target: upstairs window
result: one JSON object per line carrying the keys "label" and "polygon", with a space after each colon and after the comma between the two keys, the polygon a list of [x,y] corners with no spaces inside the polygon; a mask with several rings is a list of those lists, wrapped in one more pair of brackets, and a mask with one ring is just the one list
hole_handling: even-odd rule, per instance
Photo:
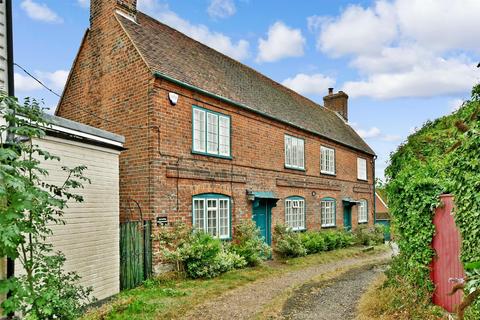
{"label": "upstairs window", "polygon": [[321,152],[321,173],[328,174],[335,174],[335,150],[327,147],[321,146],[320,150]]}
{"label": "upstairs window", "polygon": [[358,222],[360,223],[364,223],[368,222],[368,208],[367,201],[362,199],[358,205]]}
{"label": "upstairs window", "polygon": [[357,158],[357,178],[360,180],[367,180],[367,163],[366,159],[362,158]]}
{"label": "upstairs window", "polygon": [[285,167],[287,168],[304,170],[304,140],[300,138],[297,138],[289,135],[285,135]]}
{"label": "upstairs window", "polygon": [[226,196],[214,194],[208,194],[204,195],[193,196],[193,225],[195,230],[201,230],[215,237],[222,239],[230,239],[230,228],[231,224],[230,217],[230,198]]}
{"label": "upstairs window", "polygon": [[305,200],[300,197],[290,197],[285,200],[285,224],[293,230],[295,231],[302,230],[306,230],[305,219]]}
{"label": "upstairs window", "polygon": [[231,157],[230,138],[231,127],[230,122],[230,117],[226,115],[221,114],[194,106],[193,109],[193,152],[223,157]]}
{"label": "upstairs window", "polygon": [[321,226],[324,227],[332,227],[336,225],[336,203],[334,199],[332,198],[326,198],[322,200],[321,201],[320,205],[321,209]]}

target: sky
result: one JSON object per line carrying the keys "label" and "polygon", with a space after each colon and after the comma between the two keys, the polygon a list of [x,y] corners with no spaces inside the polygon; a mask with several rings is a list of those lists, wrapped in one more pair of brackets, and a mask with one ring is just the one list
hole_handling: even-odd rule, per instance
{"label": "sky", "polygon": [[[389,155],[413,132],[425,122],[451,113],[469,97],[472,86],[480,80],[479,58],[480,0],[389,0],[367,1],[340,0],[334,1],[288,0],[138,0],[138,9],[175,28],[199,41],[248,65],[275,80],[321,104],[329,86],[349,94],[349,123],[377,153],[376,176],[383,178]],[[14,60],[41,80],[54,91],[61,93],[84,33],[89,24],[89,0],[14,0]],[[53,112],[59,99],[16,67],[15,72],[15,87],[18,98],[31,97],[43,100],[46,108]]]}

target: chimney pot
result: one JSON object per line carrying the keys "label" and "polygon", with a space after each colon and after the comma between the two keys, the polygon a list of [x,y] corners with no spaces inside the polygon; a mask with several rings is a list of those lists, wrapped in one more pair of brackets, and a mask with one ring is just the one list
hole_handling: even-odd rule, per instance
{"label": "chimney pot", "polygon": [[333,93],[334,88],[330,87],[332,88],[328,88],[328,94],[330,95],[334,94]]}

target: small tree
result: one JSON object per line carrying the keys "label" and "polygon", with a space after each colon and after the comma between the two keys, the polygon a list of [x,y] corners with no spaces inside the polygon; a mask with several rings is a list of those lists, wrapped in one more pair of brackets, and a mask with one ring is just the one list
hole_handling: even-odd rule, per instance
{"label": "small tree", "polygon": [[[49,171],[42,167],[40,159],[47,161],[59,161],[60,159],[44,150],[34,143],[35,138],[42,138],[45,134],[44,128],[49,124],[39,103],[35,100],[26,99],[23,105],[19,104],[16,98],[0,93],[0,110],[9,125],[0,126],[0,257],[4,256],[18,260],[25,273],[0,282],[0,293],[10,291],[10,297],[1,304],[5,312],[20,312],[28,319],[72,319],[77,318],[83,306],[88,300],[91,290],[78,285],[79,276],[75,273],[67,273],[62,269],[66,258],[61,252],[54,253],[52,245],[48,243],[47,237],[52,234],[51,225],[56,224],[64,224],[62,218],[69,199],[78,202],[84,201],[82,197],[73,193],[73,189],[83,188],[83,183],[91,183],[84,175],[85,165],[74,168],[61,167],[67,177],[62,185],[49,184],[46,180]],[[5,135],[10,138],[5,142]]]}

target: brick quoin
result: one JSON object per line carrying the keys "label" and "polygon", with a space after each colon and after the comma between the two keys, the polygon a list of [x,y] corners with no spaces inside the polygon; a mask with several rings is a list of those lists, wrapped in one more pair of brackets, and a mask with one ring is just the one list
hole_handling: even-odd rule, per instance
{"label": "brick quoin", "polygon": [[[320,229],[320,200],[325,197],[335,198],[337,203],[336,228],[343,229],[343,214],[342,199],[348,197],[356,200],[363,199],[368,201],[368,224],[373,224],[373,177],[374,159],[372,155],[247,110],[186,88],[172,82],[154,77],[141,55],[119,22],[116,10],[121,10],[122,14],[135,16],[136,1],[91,0],[91,24],[85,35],[74,63],[62,98],[56,111],[57,115],[116,133],[125,136],[127,150],[120,155],[120,202],[121,220],[138,219],[141,213],[144,218],[151,219],[167,215],[169,222],[180,221],[192,224],[192,195],[206,193],[220,193],[232,198],[232,226],[252,217],[252,202],[247,199],[246,190],[261,191],[272,191],[280,199],[272,212],[272,228],[277,223],[284,223],[284,199],[290,196],[300,196],[306,199],[306,229]],[[231,116],[231,159],[216,158],[192,153],[192,109],[193,105]],[[305,171],[286,169],[284,155],[284,134],[305,138]],[[335,148],[336,176],[324,175],[320,173],[320,145]],[[357,156],[367,159],[367,181],[357,180]],[[175,92],[180,96],[176,105],[169,103],[168,92]],[[357,228],[357,205],[352,208],[352,227]]]}

